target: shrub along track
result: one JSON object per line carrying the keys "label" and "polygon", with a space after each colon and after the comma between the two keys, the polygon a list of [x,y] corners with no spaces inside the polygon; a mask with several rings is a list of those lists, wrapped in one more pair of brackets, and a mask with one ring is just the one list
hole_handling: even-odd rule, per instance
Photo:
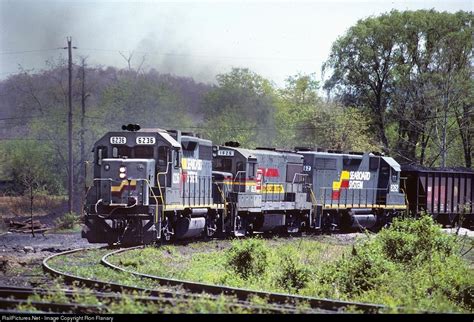
{"label": "shrub along track", "polygon": [[[262,313],[323,313],[328,311],[320,309],[315,309],[301,308],[294,305],[281,303],[280,301],[269,301],[268,304],[256,304],[251,301],[250,295],[267,294],[262,292],[253,292],[244,290],[234,293],[227,291],[231,288],[223,287],[215,287],[214,289],[202,287],[189,288],[190,282],[182,281],[182,282],[159,277],[143,276],[135,272],[130,272],[114,266],[105,261],[107,257],[117,253],[117,251],[110,252],[101,258],[100,262],[107,267],[112,268],[128,276],[132,276],[140,280],[146,279],[152,282],[153,288],[132,286],[126,284],[83,277],[63,271],[53,267],[50,262],[58,259],[87,253],[89,251],[106,250],[107,247],[96,249],[83,248],[71,250],[49,256],[43,260],[43,270],[53,276],[63,279],[65,283],[72,284],[80,284],[96,290],[106,290],[110,292],[117,292],[118,294],[138,292],[147,296],[137,299],[143,301],[159,302],[162,304],[175,305],[178,303],[187,303],[192,312],[192,305],[200,300],[214,300],[219,298],[221,294],[232,295],[237,295],[238,301],[235,298],[229,297],[225,304],[229,312]],[[121,251],[136,249],[138,247],[119,249]],[[185,292],[191,290],[191,293]],[[204,292],[209,294],[201,294]]]}
{"label": "shrub along track", "polygon": [[342,312],[347,309],[355,310],[359,312],[370,313],[387,312],[388,308],[382,305],[374,304],[351,302],[328,299],[277,293],[251,290],[225,286],[200,283],[145,274],[125,269],[109,262],[108,258],[118,254],[137,249],[144,248],[141,246],[116,250],[104,255],[101,260],[101,264],[121,272],[131,274],[140,278],[152,280],[164,286],[179,286],[191,293],[199,293],[204,292],[215,295],[222,294],[234,296],[243,301],[247,301],[253,297],[265,298],[268,303],[284,306],[296,307],[302,304],[320,312]]}

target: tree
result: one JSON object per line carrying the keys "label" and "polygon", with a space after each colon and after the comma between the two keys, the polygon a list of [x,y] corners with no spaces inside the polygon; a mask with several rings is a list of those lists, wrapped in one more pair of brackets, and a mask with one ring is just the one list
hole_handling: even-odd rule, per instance
{"label": "tree", "polygon": [[399,13],[393,11],[393,16],[384,14],[379,17],[359,20],[356,25],[350,28],[348,32],[333,44],[328,61],[324,64],[323,69],[332,68],[333,72],[331,77],[325,84],[324,89],[336,89],[337,93],[345,105],[369,109],[375,133],[386,151],[390,148],[386,134],[386,113],[390,89],[390,73],[394,65],[395,43],[395,36],[397,32],[397,23],[394,23]]}
{"label": "tree", "polygon": [[313,120],[314,114],[317,108],[323,104],[317,93],[319,88],[319,84],[316,78],[315,74],[303,75],[305,74],[297,74],[286,79],[286,87],[278,91],[278,100],[276,106],[275,120],[277,131],[277,135],[275,139],[276,146],[290,149],[296,146],[311,146],[313,143],[314,133]]}
{"label": "tree", "polygon": [[[392,150],[400,161],[406,163],[423,163],[430,159],[429,163],[439,162],[443,167],[446,163],[448,150],[457,151],[451,143],[462,142],[466,167],[471,165],[472,137],[471,121],[472,117],[472,82],[469,75],[471,67],[472,53],[471,27],[472,13],[460,12],[453,14],[444,12],[440,13],[433,10],[394,12],[361,20],[333,44],[330,57],[324,67],[332,69],[332,75],[325,84],[325,88],[334,91],[343,104],[370,111],[371,124],[386,151]],[[458,135],[454,127],[458,127]]]}
{"label": "tree", "polygon": [[[252,131],[253,135],[250,136],[244,133],[238,136],[246,142],[239,142],[245,146],[266,145],[271,145],[275,136],[274,111],[275,113],[275,92],[273,86],[270,82],[259,75],[247,69],[233,68],[229,73],[217,75],[217,79],[218,85],[211,90],[205,97],[205,112],[204,133],[212,140],[218,142],[222,141],[221,131],[216,131],[215,127],[230,129],[236,133]],[[237,140],[237,137],[226,136],[233,140]],[[210,127],[214,130],[209,131]]]}
{"label": "tree", "polygon": [[6,176],[10,178],[16,183],[15,189],[19,194],[29,193],[32,189],[36,191],[45,191],[53,194],[64,193],[64,188],[62,181],[62,173],[59,171],[51,171],[56,167],[54,158],[50,157],[55,153],[49,141],[23,140],[19,139],[3,143],[0,149],[2,157],[1,160],[3,167]]}
{"label": "tree", "polygon": [[312,121],[315,135],[312,138],[312,146],[343,151],[357,151],[362,152],[371,151],[375,151],[379,152],[381,149],[371,137],[369,130],[369,124],[367,116],[362,113],[359,109],[353,108],[348,108],[334,103],[330,103],[319,107],[315,112]]}

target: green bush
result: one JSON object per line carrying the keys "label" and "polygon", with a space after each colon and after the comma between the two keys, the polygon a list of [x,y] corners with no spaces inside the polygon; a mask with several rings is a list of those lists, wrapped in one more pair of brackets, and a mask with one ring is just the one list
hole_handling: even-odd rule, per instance
{"label": "green bush", "polygon": [[282,257],[280,264],[280,270],[278,273],[276,280],[277,285],[290,292],[299,290],[305,287],[310,277],[310,271],[299,262],[299,258],[294,254],[290,253],[284,253]]}
{"label": "green bush", "polygon": [[455,237],[446,234],[441,231],[439,226],[434,222],[431,216],[425,215],[418,219],[413,219],[409,218],[404,220],[395,219],[389,230],[388,228],[381,231],[377,238],[378,242],[381,246],[383,252],[386,257],[395,262],[410,264],[415,264],[429,259],[433,253],[441,253],[447,256],[451,255],[454,251],[456,247]]}
{"label": "green bush", "polygon": [[237,240],[233,242],[231,248],[226,251],[226,266],[232,270],[243,278],[246,279],[264,274],[268,263],[269,251],[264,242],[256,237],[244,240]]}
{"label": "green bush", "polygon": [[352,256],[344,257],[323,269],[320,278],[321,282],[334,286],[337,291],[350,296],[359,295],[363,292],[378,288],[388,282],[391,275],[396,272],[396,268],[394,264],[388,260],[381,254],[380,249],[375,243],[367,242],[353,248]]}
{"label": "green bush", "polygon": [[77,214],[73,212],[68,212],[70,213],[66,213],[61,217],[57,218],[55,221],[56,227],[59,229],[73,229],[76,224],[80,223],[80,216]]}
{"label": "green bush", "polygon": [[370,302],[390,303],[396,306],[415,307],[422,310],[451,311],[473,310],[474,280],[473,272],[462,258],[458,255],[456,237],[445,234],[429,215],[416,220],[412,219],[397,220],[388,228],[384,229],[371,240],[355,245],[351,254],[325,267],[318,276],[318,282],[321,287],[319,295]]}

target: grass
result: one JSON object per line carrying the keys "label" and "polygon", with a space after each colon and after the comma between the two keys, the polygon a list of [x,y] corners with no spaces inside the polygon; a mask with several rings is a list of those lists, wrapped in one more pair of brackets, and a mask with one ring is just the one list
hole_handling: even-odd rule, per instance
{"label": "grass", "polygon": [[[200,298],[185,301],[178,294],[175,298],[176,302],[172,304],[164,304],[142,303],[135,301],[130,297],[125,296],[120,302],[112,302],[105,304],[103,313],[154,313],[158,312],[169,313],[265,313],[265,301],[261,299],[254,299],[256,304],[263,305],[261,310],[235,306],[237,301],[234,297],[222,296],[216,298],[208,295],[203,294]],[[131,286],[152,289],[159,289],[162,287],[156,282],[151,280],[141,279],[132,275],[112,270],[100,264],[99,259],[104,255],[110,251],[110,249],[98,249],[84,252],[70,256],[57,257],[49,261],[50,265],[58,270],[82,277],[104,281],[115,282]],[[84,300],[79,298],[77,303],[88,303]],[[32,309],[30,307],[21,307],[22,310]],[[176,287],[176,291],[185,292]],[[60,296],[58,300],[62,300]]]}
{"label": "grass", "polygon": [[[212,250],[213,244],[200,242],[193,244],[193,249],[203,249],[201,252],[184,253],[180,251],[184,246],[165,246],[160,248],[148,247],[142,250],[134,250],[112,257],[111,261],[126,268],[149,274],[187,280],[259,290],[263,290],[279,292],[292,292],[304,295],[313,295],[311,289],[315,287],[315,278],[320,272],[323,263],[333,262],[350,251],[350,246],[326,243],[304,238],[291,240],[274,238],[269,240],[254,239],[250,238],[243,241],[237,240],[230,245],[226,249]],[[256,272],[241,275],[238,270],[231,270],[228,264],[229,252],[243,243],[256,244],[252,251],[256,248],[262,248],[267,253],[265,263],[259,263],[265,268],[263,273],[261,266]],[[308,277],[304,287],[296,288],[291,285],[275,282],[282,279],[282,269],[291,259],[299,267],[305,267],[304,275]]]}
{"label": "grass", "polygon": [[[379,234],[358,241],[353,247],[309,239],[286,240],[253,238],[234,241],[224,249],[210,243],[197,243],[186,246],[167,246],[159,248],[150,247],[117,255],[110,260],[126,268],[149,274],[214,284],[277,292],[286,292],[303,295],[353,301],[384,304],[394,311],[396,307],[404,307],[403,312],[449,312],[472,313],[474,309],[474,273],[469,260],[472,254],[461,257],[466,241],[442,232],[429,215],[417,220],[396,220],[390,228],[382,230]],[[194,251],[184,251],[185,247],[192,247]]]}
{"label": "grass", "polygon": [[[136,292],[130,293],[121,293],[121,300],[99,298],[94,295],[94,291],[90,289],[77,286],[72,287],[72,291],[81,291],[71,297],[66,296],[62,284],[59,282],[49,287],[50,293],[41,295],[36,294],[29,297],[27,303],[17,307],[17,311],[28,312],[36,312],[38,311],[34,306],[33,302],[68,304],[74,303],[85,305],[97,306],[98,313],[105,314],[135,314],[158,313],[258,313],[242,307],[229,307],[230,302],[228,297],[222,296],[215,298],[208,296],[204,296],[198,299],[189,301],[178,298],[172,299],[173,303],[142,301],[135,300],[134,296],[146,296],[146,294]],[[78,313],[72,311],[62,313]]]}

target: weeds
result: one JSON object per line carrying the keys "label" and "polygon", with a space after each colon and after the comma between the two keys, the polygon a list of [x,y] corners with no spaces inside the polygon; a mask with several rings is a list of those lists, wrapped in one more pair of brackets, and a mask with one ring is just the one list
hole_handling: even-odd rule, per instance
{"label": "weeds", "polygon": [[66,213],[61,217],[60,217],[55,220],[56,228],[59,229],[73,229],[76,225],[80,223],[80,216],[77,214],[73,212],[68,212],[70,213]]}
{"label": "weeds", "polygon": [[334,263],[326,265],[318,277],[318,282],[321,286],[319,294],[330,297],[338,296],[347,300],[355,300],[386,304],[392,306],[403,306],[420,310],[448,312],[453,311],[473,311],[474,275],[468,265],[458,254],[458,244],[455,237],[444,234],[430,216],[424,216],[417,220],[411,219],[395,220],[390,228],[382,230],[375,238],[355,246],[351,255],[340,259]]}
{"label": "weeds", "polygon": [[264,273],[268,263],[268,249],[262,240],[255,238],[239,241],[239,240],[232,242],[232,247],[226,252],[227,260],[227,267],[244,279],[248,279],[250,277],[255,277],[263,274]]}

